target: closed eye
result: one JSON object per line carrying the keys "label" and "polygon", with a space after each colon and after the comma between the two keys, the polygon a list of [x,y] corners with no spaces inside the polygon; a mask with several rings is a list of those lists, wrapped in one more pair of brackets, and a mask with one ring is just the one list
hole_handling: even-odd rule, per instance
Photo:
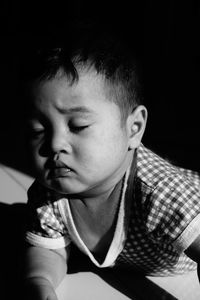
{"label": "closed eye", "polygon": [[33,139],[36,138],[40,137],[44,132],[45,131],[44,128],[28,128],[28,134],[29,138]]}
{"label": "closed eye", "polygon": [[89,125],[79,126],[71,124],[70,123],[69,127],[72,132],[77,133],[83,131],[89,127]]}

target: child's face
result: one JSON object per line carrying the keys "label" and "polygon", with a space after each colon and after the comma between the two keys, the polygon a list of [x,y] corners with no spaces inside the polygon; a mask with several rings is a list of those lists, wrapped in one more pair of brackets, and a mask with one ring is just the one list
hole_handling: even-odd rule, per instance
{"label": "child's face", "polygon": [[47,186],[61,193],[72,194],[93,195],[105,191],[115,185],[119,179],[120,180],[130,163],[130,154],[128,150],[129,142],[129,133],[126,125],[122,127],[119,107],[114,103],[107,100],[106,91],[102,78],[93,71],[87,72],[82,71],[79,75],[80,77],[78,83],[69,84],[67,77],[57,77],[34,86],[33,91],[33,102],[34,106],[33,115],[30,121],[33,132],[31,139],[31,144],[36,172],[36,175],[40,181]]}

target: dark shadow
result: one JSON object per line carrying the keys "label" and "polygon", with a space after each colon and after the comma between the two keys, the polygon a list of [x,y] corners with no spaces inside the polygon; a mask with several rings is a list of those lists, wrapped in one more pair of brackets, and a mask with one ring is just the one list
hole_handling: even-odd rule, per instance
{"label": "dark shadow", "polygon": [[17,298],[16,295],[18,294],[19,284],[19,266],[20,262],[19,259],[20,255],[23,251],[24,247],[23,237],[25,225],[26,208],[26,204],[18,203],[10,205],[4,203],[0,203],[0,220],[1,236],[0,259],[0,276],[1,290],[0,299],[5,300],[9,300]]}
{"label": "dark shadow", "polygon": [[[1,234],[0,263],[0,275],[1,291],[0,300],[7,300],[20,299],[20,277],[19,279],[20,271],[20,259],[23,254],[25,244],[23,239],[26,220],[26,204],[16,203],[11,205],[0,203],[0,218]],[[130,298],[136,300],[146,300],[150,299],[159,300],[171,300],[175,299],[174,297],[143,276],[130,270],[114,269],[107,268],[105,269],[100,269],[94,266],[87,257],[74,246],[73,247],[69,263],[69,274],[80,272],[92,272],[102,278],[106,282],[113,287]],[[15,296],[19,294],[19,298]]]}

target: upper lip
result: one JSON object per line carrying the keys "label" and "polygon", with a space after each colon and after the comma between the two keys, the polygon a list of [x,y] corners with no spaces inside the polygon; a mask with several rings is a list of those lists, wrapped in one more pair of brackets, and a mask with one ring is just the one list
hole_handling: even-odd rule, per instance
{"label": "upper lip", "polygon": [[70,169],[71,169],[69,166],[62,161],[61,160],[58,160],[54,161],[48,161],[47,166],[49,169],[63,168]]}
{"label": "upper lip", "polygon": [[54,168],[69,168],[70,169],[64,162],[60,161],[55,161],[54,164]]}

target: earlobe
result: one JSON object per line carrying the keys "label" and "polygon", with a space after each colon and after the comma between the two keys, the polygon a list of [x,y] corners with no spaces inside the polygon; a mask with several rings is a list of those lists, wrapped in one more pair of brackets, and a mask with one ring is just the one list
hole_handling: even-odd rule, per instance
{"label": "earlobe", "polygon": [[140,144],[145,130],[147,118],[147,110],[143,105],[139,105],[129,117],[128,119],[129,139],[129,150],[132,150],[138,147]]}

